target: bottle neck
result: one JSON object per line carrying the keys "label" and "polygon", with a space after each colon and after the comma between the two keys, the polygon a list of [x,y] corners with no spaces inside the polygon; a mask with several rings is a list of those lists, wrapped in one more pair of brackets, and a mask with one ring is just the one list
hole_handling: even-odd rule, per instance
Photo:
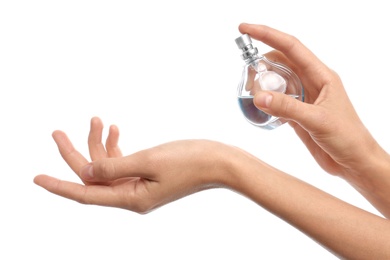
{"label": "bottle neck", "polygon": [[243,58],[246,64],[249,65],[256,65],[258,60],[261,60],[265,57],[261,55],[258,55],[257,53],[255,54],[246,56],[245,58],[243,54]]}

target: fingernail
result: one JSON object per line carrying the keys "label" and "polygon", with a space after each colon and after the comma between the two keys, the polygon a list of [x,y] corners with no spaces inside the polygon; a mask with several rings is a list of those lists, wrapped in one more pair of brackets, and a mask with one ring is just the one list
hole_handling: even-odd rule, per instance
{"label": "fingernail", "polygon": [[273,97],[271,94],[264,92],[262,93],[258,93],[255,97],[255,101],[256,105],[262,107],[266,108],[270,107]]}
{"label": "fingernail", "polygon": [[88,180],[93,178],[94,177],[93,170],[93,165],[91,164],[87,164],[86,166],[82,167],[80,174],[82,179]]}

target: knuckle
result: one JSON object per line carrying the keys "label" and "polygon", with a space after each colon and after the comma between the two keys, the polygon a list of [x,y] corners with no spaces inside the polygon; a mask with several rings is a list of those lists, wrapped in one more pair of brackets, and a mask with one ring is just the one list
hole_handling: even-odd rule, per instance
{"label": "knuckle", "polygon": [[342,80],[341,79],[340,75],[335,71],[331,70],[331,74],[333,77],[333,82],[336,83],[341,83]]}

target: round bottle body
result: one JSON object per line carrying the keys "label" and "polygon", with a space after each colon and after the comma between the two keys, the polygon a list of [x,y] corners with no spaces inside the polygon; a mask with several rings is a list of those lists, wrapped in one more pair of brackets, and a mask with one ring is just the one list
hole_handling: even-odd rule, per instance
{"label": "round bottle body", "polygon": [[254,105],[253,100],[254,97],[257,92],[262,90],[275,91],[283,93],[293,98],[303,101],[304,97],[303,88],[300,80],[294,72],[285,65],[269,61],[264,57],[259,57],[246,63],[243,70],[241,81],[238,86],[238,90],[237,94],[238,102],[240,108],[247,121],[256,126],[261,128],[270,130],[278,127],[285,123],[285,119],[272,116],[260,110]]}

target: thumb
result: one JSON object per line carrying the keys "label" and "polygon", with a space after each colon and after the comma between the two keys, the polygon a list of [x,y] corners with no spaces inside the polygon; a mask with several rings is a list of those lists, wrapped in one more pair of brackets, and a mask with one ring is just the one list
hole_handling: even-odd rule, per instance
{"label": "thumb", "polygon": [[84,180],[91,182],[99,182],[112,181],[123,178],[132,177],[138,177],[150,179],[153,179],[153,176],[150,171],[148,172],[144,160],[136,159],[137,155],[135,154],[124,157],[118,158],[106,158],[94,161],[82,167],[80,171],[80,177]]}
{"label": "thumb", "polygon": [[314,115],[313,109],[311,105],[300,101],[288,95],[282,93],[269,91],[259,91],[254,98],[254,105],[259,109],[269,114],[274,116],[283,118],[294,121],[304,126],[309,124]]}

